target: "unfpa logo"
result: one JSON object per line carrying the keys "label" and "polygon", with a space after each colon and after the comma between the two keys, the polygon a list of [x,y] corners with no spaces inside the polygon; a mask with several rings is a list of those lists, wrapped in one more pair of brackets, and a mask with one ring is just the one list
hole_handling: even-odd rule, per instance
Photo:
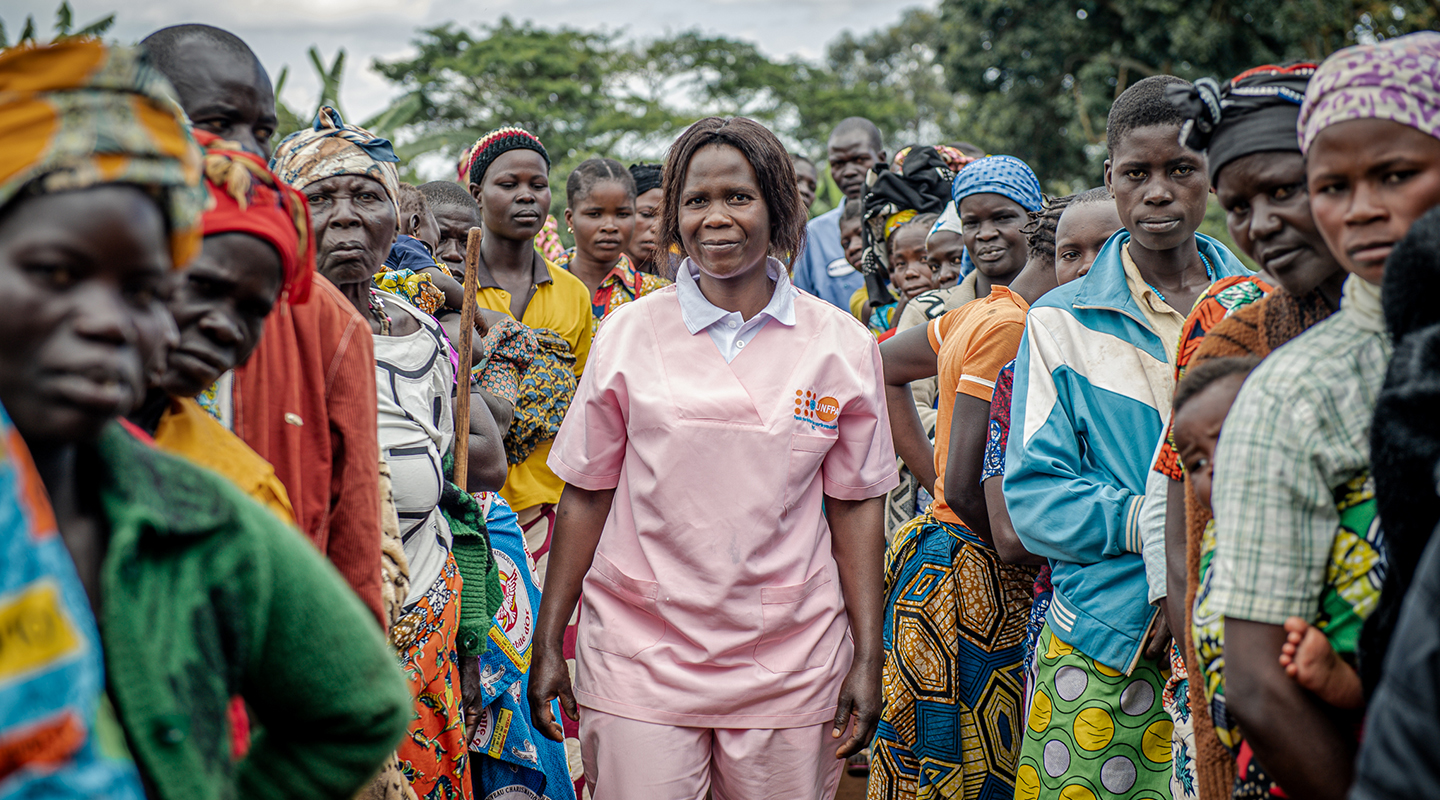
{"label": "unfpa logo", "polygon": [[836,398],[828,396],[822,397],[811,391],[796,390],[794,419],[809,423],[814,427],[832,430],[836,427],[834,423],[840,412],[839,402]]}

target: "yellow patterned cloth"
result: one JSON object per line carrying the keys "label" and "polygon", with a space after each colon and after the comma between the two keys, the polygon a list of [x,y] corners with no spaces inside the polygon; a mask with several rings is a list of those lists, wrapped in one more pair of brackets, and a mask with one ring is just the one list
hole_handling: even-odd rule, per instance
{"label": "yellow patterned cloth", "polygon": [[1034,570],[1003,564],[995,551],[962,525],[938,521],[928,512],[902,527],[886,554],[885,661],[883,675],[884,708],[871,755],[870,800],[961,798],[968,800],[1009,800],[1014,792],[1023,723],[1025,633],[1033,595]]}
{"label": "yellow patterned cloth", "polygon": [[1154,662],[1142,658],[1128,677],[1092,659],[1059,639],[1047,622],[1037,644],[1037,686],[1030,706],[1013,800],[1098,800],[1171,800],[1173,722],[1161,702],[1166,677]]}
{"label": "yellow patterned cloth", "polygon": [[20,191],[55,192],[111,184],[131,184],[153,194],[167,218],[174,266],[183,266],[200,250],[200,216],[209,196],[201,181],[202,153],[187,129],[182,112],[170,98],[170,86],[137,49],[108,47],[96,40],[78,39],[45,46],[22,46],[0,52],[0,207],[10,202]]}

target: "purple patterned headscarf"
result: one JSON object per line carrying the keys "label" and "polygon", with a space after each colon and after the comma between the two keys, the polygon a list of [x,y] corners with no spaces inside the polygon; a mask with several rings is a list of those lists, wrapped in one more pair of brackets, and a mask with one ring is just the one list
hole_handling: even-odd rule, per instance
{"label": "purple patterned headscarf", "polygon": [[1409,126],[1440,139],[1440,32],[1425,31],[1387,40],[1378,44],[1353,46],[1335,52],[1323,62],[1309,84],[1298,122],[1301,153],[1307,152],[1320,131],[1339,122],[1362,119],[1383,119]]}

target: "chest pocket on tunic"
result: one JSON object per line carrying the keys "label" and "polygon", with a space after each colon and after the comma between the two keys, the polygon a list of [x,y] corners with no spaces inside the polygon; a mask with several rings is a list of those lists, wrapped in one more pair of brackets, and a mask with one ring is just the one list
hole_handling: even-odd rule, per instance
{"label": "chest pocket on tunic", "polygon": [[847,627],[839,617],[838,589],[828,569],[823,569],[801,584],[789,586],[765,587],[761,589],[763,628],[761,637],[756,647],[755,662],[764,668],[775,673],[795,672],[825,666],[830,662],[842,640]]}
{"label": "chest pocket on tunic", "polygon": [[784,513],[789,513],[800,501],[820,468],[825,457],[837,440],[831,437],[800,433],[794,433],[791,437],[785,492]]}
{"label": "chest pocket on tunic", "polygon": [[616,565],[600,553],[596,553],[590,572],[593,581],[588,581],[583,602],[591,623],[580,628],[587,644],[598,650],[630,658],[659,642],[665,631],[665,624],[657,613],[658,583],[634,578],[624,574]]}

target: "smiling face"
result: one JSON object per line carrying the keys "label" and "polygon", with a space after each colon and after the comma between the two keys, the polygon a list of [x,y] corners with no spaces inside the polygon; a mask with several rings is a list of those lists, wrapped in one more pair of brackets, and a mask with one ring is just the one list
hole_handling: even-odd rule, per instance
{"label": "smiling face", "polygon": [[1087,273],[1105,243],[1113,233],[1123,227],[1113,201],[1104,201],[1069,206],[1063,211],[1056,228],[1056,251],[1055,266],[1057,283],[1061,285],[1082,277]]}
{"label": "smiling face", "polygon": [[946,288],[953,285],[959,280],[964,256],[964,241],[961,235],[947,230],[942,230],[929,235],[926,244],[926,257],[935,273],[937,288]]}
{"label": "smiling face", "polygon": [[356,175],[341,175],[326,178],[306,186],[303,191],[309,202],[317,239],[316,265],[319,273],[336,285],[369,282],[388,256],[397,232],[397,212],[382,184],[372,178]]}
{"label": "smiling face", "polygon": [[172,266],[164,216],[155,201],[136,187],[110,186],[32,197],[13,202],[0,216],[0,334],[0,399],[29,445],[66,444],[93,439],[110,419],[131,411],[145,395],[145,362],[160,348],[162,334],[174,327],[156,294]]}
{"label": "smiling face", "polygon": [[679,203],[679,225],[682,247],[706,274],[719,279],[734,278],[764,267],[770,244],[771,229],[768,210],[755,170],[739,149],[725,144],[710,144],[696,151],[688,166],[682,185]]}
{"label": "smiling face", "polygon": [[888,244],[891,284],[906,300],[938,287],[936,272],[927,257],[925,237],[928,232],[928,225],[904,225],[893,234]]}
{"label": "smiling face", "polygon": [[180,104],[197,128],[237,143],[244,149],[268,159],[270,155],[270,141],[278,126],[273,88],[262,66],[251,56],[224,51],[198,38],[190,38],[175,45],[175,62],[187,65],[182,73],[168,76],[177,93]]}
{"label": "smiling face", "polygon": [[639,195],[635,200],[636,212],[634,219],[634,228],[629,245],[628,252],[632,260],[638,263],[649,263],[654,257],[657,245],[657,238],[664,192],[659,188],[653,188]]}
{"label": "smiling face", "polygon": [[551,201],[551,191],[548,176],[548,165],[538,152],[527,149],[515,149],[503,153],[492,162],[484,175],[482,185],[470,184],[470,191],[481,207],[485,230],[507,240],[521,241],[533,238],[542,230]]}
{"label": "smiling face", "polygon": [[1203,220],[1209,186],[1206,173],[1204,156],[1181,145],[1178,140],[1179,126],[1168,124],[1138,127],[1122,136],[1115,146],[1112,157],[1105,162],[1105,183],[1115,197],[1115,204],[1123,225],[1131,233],[1131,241],[1148,250],[1159,251],[1171,250],[1189,242]]}
{"label": "smiling face", "polygon": [[201,254],[179,275],[167,305],[179,329],[179,341],[170,351],[160,385],[171,396],[193,397],[212,384],[223,373],[244,363],[258,344],[266,317],[273,309],[284,281],[280,254],[269,243],[248,234],[235,232],[205,236]]}
{"label": "smiling face", "polygon": [[1377,286],[1382,282],[1384,263],[1395,243],[1404,237],[1416,219],[1440,202],[1440,140],[1406,125],[1385,120],[1369,119],[1340,122],[1319,132],[1305,159],[1311,209],[1320,232],[1334,255],[1346,270]]}
{"label": "smiling face", "polygon": [[566,210],[566,220],[573,229],[577,251],[585,253],[598,262],[611,263],[618,260],[633,236],[635,225],[635,199],[626,185],[616,180],[596,182],[584,196],[576,198],[575,207]]}
{"label": "smiling face", "polygon": [[1028,221],[1027,212],[1022,206],[1005,196],[992,193],[978,193],[963,198],[957,208],[962,223],[964,242],[973,262],[983,275],[992,280],[1015,276],[1026,264],[1028,248],[1023,229]]}
{"label": "smiling face", "polygon": [[876,164],[884,160],[884,153],[876,150],[869,134],[860,129],[851,129],[833,135],[828,142],[827,157],[832,178],[847,198],[858,201],[863,191],[866,172]]}
{"label": "smiling face", "polygon": [[796,160],[794,166],[797,182],[797,188],[801,196],[803,207],[808,210],[814,203],[818,184],[818,173],[816,167],[808,161]]}
{"label": "smiling face", "polygon": [[1214,456],[1223,423],[1243,384],[1246,374],[1236,374],[1219,379],[1189,400],[1174,416],[1173,433],[1179,456],[1199,502],[1206,508],[1210,508]]}
{"label": "smiling face", "polygon": [[472,206],[464,206],[449,204],[435,204],[432,209],[438,228],[438,243],[435,251],[437,257],[444,261],[453,273],[462,279],[466,268],[464,263],[469,231],[472,227],[481,227],[482,221],[478,209]]}
{"label": "smiling face", "polygon": [[1300,296],[1309,293],[1341,269],[1318,230],[1311,212],[1304,158],[1297,152],[1264,152],[1246,156],[1226,164],[1216,176],[1216,198],[1226,212],[1227,229],[1238,247],[1278,280],[1290,294]]}

